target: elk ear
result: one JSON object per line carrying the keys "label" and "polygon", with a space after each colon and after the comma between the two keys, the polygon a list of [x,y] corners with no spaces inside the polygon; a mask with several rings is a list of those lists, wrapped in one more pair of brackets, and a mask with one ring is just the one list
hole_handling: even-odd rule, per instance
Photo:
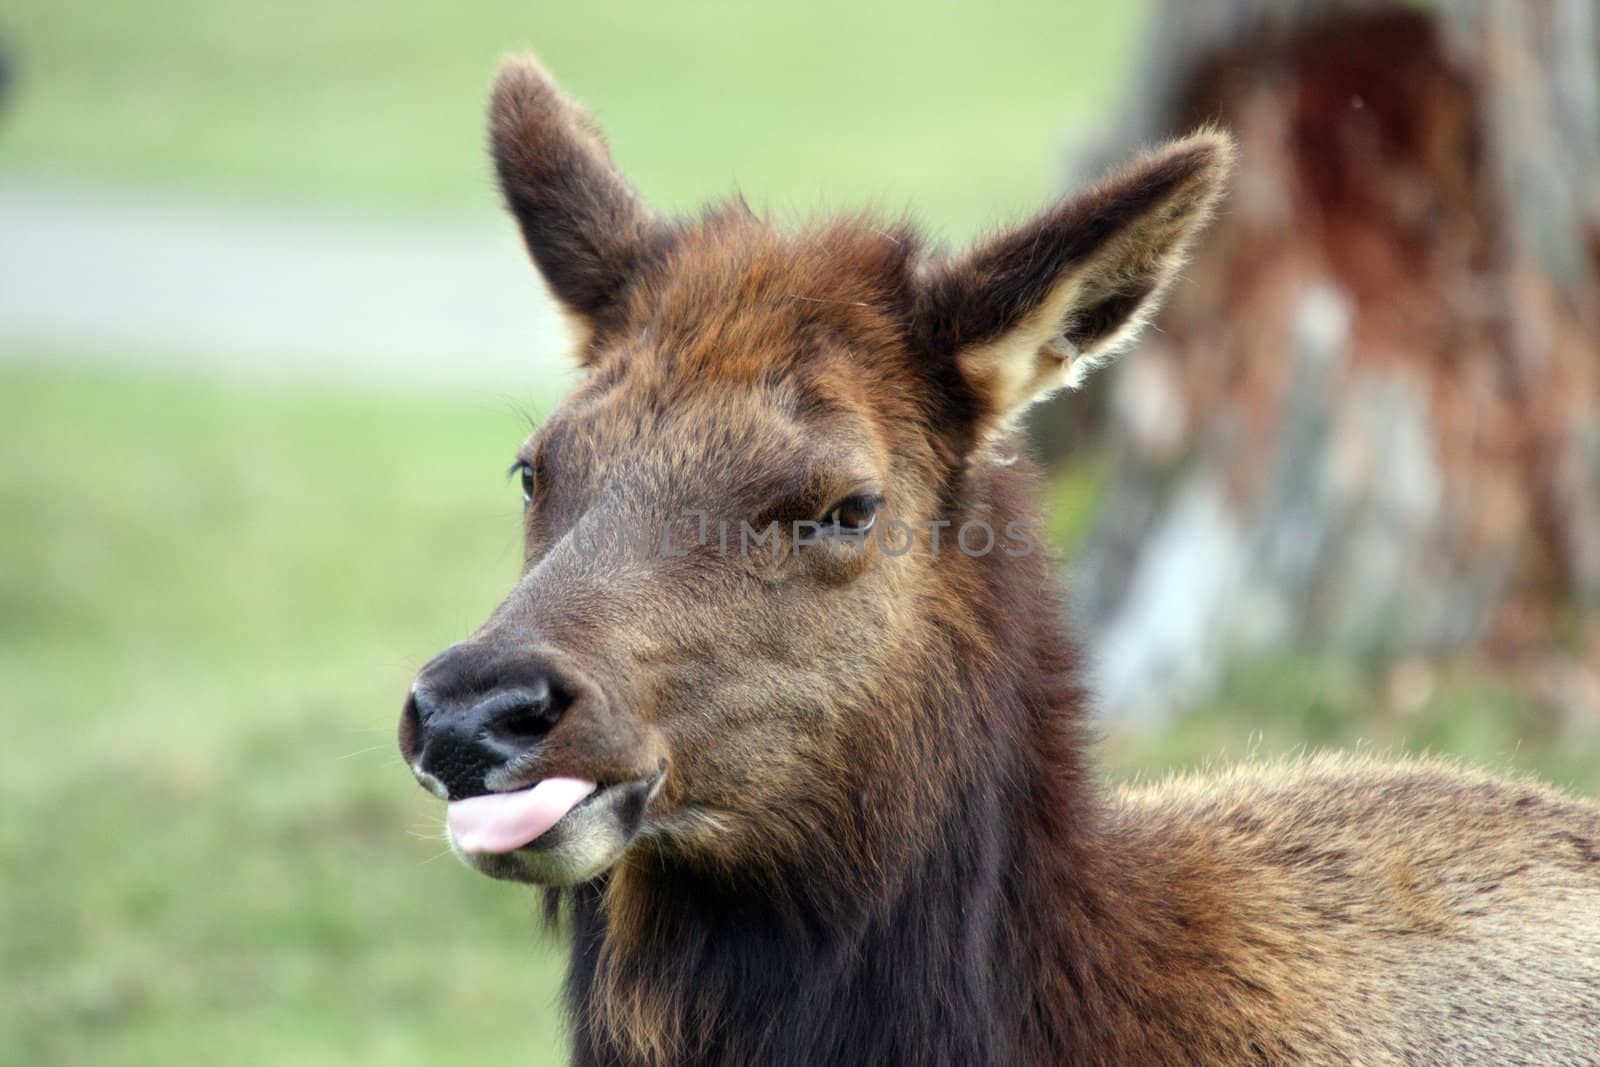
{"label": "elk ear", "polygon": [[530,56],[505,61],[493,87],[490,111],[491,150],[506,205],[517,221],[528,250],[555,298],[580,328],[586,345],[617,311],[629,283],[664,240],[666,230],[634,190],[613,167],[605,141],[589,114],[570,101]]}
{"label": "elk ear", "polygon": [[977,403],[979,438],[1051,392],[1076,386],[1129,343],[1159,305],[1164,292],[1182,266],[1190,243],[1213,211],[1232,165],[1232,141],[1222,132],[1204,131],[1149,153],[1109,179],[1067,199],[1023,225],[982,242],[964,254],[932,267],[925,279],[916,324],[931,357],[951,361]]}

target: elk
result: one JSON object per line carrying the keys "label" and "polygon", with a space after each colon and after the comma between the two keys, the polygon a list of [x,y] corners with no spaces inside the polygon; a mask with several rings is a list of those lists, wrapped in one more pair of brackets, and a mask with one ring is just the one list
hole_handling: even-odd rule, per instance
{"label": "elk", "polygon": [[505,199],[547,288],[577,329],[582,380],[519,449],[525,555],[517,584],[479,629],[421,670],[401,715],[400,748],[418,780],[444,800],[455,851],[482,874],[545,887],[547,914],[571,929],[566,999],[577,1065],[862,1065],[1421,1064],[1600,1063],[1600,807],[1541,786],[1439,763],[1326,756],[1118,790],[1101,782],[1087,758],[1086,696],[1047,558],[1030,535],[1034,478],[1018,434],[1019,414],[1122,349],[1160,301],[1225,186],[1232,149],[1226,134],[1206,129],[1150,152],[1113,176],[955,254],[932,248],[911,225],[851,216],[781,227],[733,199],[686,220],[658,218],[613,166],[597,126],[530,60],[509,60],[491,92],[491,149]]}

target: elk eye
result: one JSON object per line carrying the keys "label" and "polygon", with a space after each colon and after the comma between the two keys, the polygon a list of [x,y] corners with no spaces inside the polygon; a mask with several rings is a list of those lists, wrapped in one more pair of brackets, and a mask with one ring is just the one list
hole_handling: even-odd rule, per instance
{"label": "elk eye", "polygon": [[513,465],[511,473],[519,478],[525,506],[531,506],[536,486],[535,474],[531,465],[523,460]]}
{"label": "elk eye", "polygon": [[883,497],[877,494],[858,494],[842,501],[831,510],[824,521],[830,532],[848,535],[859,535],[870,531],[875,523],[878,511],[884,502]]}

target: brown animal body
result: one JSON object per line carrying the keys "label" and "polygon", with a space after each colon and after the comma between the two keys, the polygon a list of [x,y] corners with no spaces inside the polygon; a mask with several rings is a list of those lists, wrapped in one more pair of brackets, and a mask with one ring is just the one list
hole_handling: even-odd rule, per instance
{"label": "brown animal body", "polygon": [[524,573],[482,628],[423,669],[401,720],[401,750],[422,782],[448,800],[462,858],[486,874],[548,886],[549,909],[573,928],[567,997],[578,1065],[984,1065],[1600,1063],[1600,808],[1540,787],[1439,765],[1325,758],[1111,793],[1085,763],[1084,698],[1046,562],[1032,537],[1032,476],[1012,431],[1018,411],[1115,353],[1155,306],[1220,192],[1231,156],[1226,136],[1206,131],[1150,154],[1119,175],[957,256],[928,250],[912,228],[847,218],[784,233],[735,202],[680,223],[658,219],[613,169],[599,133],[530,61],[504,69],[492,97],[493,150],[509,206],[552,293],[581,328],[584,380],[523,446],[516,468],[526,492]]}

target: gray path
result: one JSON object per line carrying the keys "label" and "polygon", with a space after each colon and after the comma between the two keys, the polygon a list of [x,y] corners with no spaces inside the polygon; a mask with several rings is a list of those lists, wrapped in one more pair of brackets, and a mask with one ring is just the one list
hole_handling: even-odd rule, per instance
{"label": "gray path", "polygon": [[508,220],[407,223],[267,208],[0,177],[0,358],[107,359],[192,367],[221,373],[524,390],[564,369],[559,327]]}

